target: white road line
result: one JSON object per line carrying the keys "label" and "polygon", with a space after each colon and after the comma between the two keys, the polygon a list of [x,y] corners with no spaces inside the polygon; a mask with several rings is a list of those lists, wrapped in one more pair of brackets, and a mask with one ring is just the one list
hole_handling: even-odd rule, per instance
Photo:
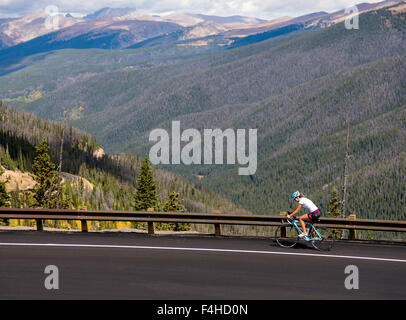
{"label": "white road line", "polygon": [[170,247],[163,247],[141,246],[117,245],[103,245],[81,244],[75,244],[31,243],[0,243],[0,246],[23,246],[46,247],[70,247],[74,248],[78,247],[89,248],[107,248],[130,249],[140,249],[163,250],[193,251],[208,252],[240,253],[261,254],[281,255],[302,256],[308,256],[330,258],[355,259],[362,260],[384,261],[387,262],[397,262],[406,263],[406,260],[400,259],[381,258],[375,257],[351,256],[342,255],[320,254],[305,253],[289,252],[267,251],[244,250],[228,249],[199,248]]}

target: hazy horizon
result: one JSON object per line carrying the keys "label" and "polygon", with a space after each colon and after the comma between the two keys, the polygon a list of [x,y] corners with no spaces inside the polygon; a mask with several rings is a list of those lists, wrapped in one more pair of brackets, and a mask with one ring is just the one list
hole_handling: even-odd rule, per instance
{"label": "hazy horizon", "polygon": [[[294,17],[314,12],[324,11],[331,12],[342,9],[346,7],[362,3],[362,0],[341,0],[337,1],[325,0],[309,0],[303,3],[299,3],[294,0],[287,0],[283,1],[277,0],[266,1],[254,0],[221,0],[217,1],[209,0],[165,0],[149,1],[141,0],[131,1],[125,0],[95,1],[83,0],[79,1],[75,0],[68,1],[64,0],[40,0],[35,2],[24,0],[0,0],[0,18],[14,18],[37,12],[44,12],[46,7],[51,5],[57,7],[60,13],[70,13],[75,16],[83,16],[97,11],[105,7],[116,8],[132,8],[143,13],[153,15],[151,14],[163,15],[172,12],[184,12],[196,14],[201,14],[221,16],[230,16],[237,15],[254,17],[267,20],[285,16],[290,16]],[[376,3],[380,1],[364,1],[368,3]]]}

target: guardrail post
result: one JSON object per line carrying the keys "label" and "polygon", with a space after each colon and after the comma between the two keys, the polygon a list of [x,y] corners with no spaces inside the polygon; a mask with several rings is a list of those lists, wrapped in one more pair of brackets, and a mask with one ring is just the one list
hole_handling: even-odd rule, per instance
{"label": "guardrail post", "polygon": [[221,225],[216,223],[215,226],[215,236],[221,236]]}
{"label": "guardrail post", "polygon": [[[349,239],[351,240],[355,240],[356,238],[356,232],[355,228],[353,229],[349,229]],[[356,214],[352,214],[348,216],[348,219],[351,220],[356,220]]]}
{"label": "guardrail post", "polygon": [[41,219],[35,219],[36,223],[37,231],[43,231],[43,220]]}
{"label": "guardrail post", "polygon": [[82,232],[88,232],[88,228],[87,221],[85,220],[81,220],[81,228]]}
{"label": "guardrail post", "polygon": [[[215,228],[215,236],[221,236],[221,225],[217,223],[214,224]],[[214,210],[213,213],[216,214],[221,214],[221,211],[219,210]]]}
{"label": "guardrail post", "polygon": [[[281,227],[281,234],[280,236],[284,238],[286,238],[286,227]],[[280,215],[282,217],[286,217],[287,213],[288,212],[280,212],[279,216]],[[280,221],[283,222],[283,220]]]}
{"label": "guardrail post", "polygon": [[[154,226],[154,222],[149,222],[147,223],[148,225],[148,234],[152,235],[155,234]],[[154,212],[155,209],[153,208],[147,208],[147,211],[150,212]]]}
{"label": "guardrail post", "polygon": [[148,234],[154,234],[155,232],[154,227],[154,223],[152,222],[148,222]]}
{"label": "guardrail post", "polygon": [[279,235],[283,238],[286,238],[286,227],[281,227],[281,235]]}

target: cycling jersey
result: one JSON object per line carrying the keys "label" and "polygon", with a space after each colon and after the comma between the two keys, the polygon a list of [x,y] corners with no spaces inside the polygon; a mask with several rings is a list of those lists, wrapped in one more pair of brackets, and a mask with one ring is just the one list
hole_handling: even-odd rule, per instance
{"label": "cycling jersey", "polygon": [[318,208],[310,199],[303,197],[301,199],[300,197],[299,204],[300,204],[311,213],[312,213],[319,209]]}

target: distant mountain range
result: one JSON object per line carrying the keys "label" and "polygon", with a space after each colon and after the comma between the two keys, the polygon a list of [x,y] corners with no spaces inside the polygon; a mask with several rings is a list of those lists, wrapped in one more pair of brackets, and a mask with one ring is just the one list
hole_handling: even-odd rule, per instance
{"label": "distant mountain range", "polygon": [[[141,13],[132,8],[104,8],[80,18],[76,18],[69,14],[63,15],[58,15],[58,26],[54,29],[47,28],[45,22],[48,17],[45,13],[34,13],[20,18],[0,19],[0,49],[8,49],[4,52],[0,52],[3,64],[9,59],[15,56],[15,52],[24,51],[16,56],[26,56],[32,54],[65,48],[88,48],[121,49],[126,48],[143,41],[182,30],[183,34],[176,39],[180,40],[204,38],[215,35],[223,37],[233,42],[234,38],[263,33],[283,28],[290,30],[316,28],[324,28],[341,21],[349,15],[343,10],[331,13],[323,12],[318,12],[294,18],[290,17],[284,17],[268,21],[255,18],[239,16],[222,17],[199,14],[176,13],[160,16],[149,16]],[[363,3],[358,5],[360,12],[376,9],[400,1],[387,0],[378,3],[370,4]],[[299,28],[288,28],[294,25]]]}
{"label": "distant mountain range", "polygon": [[136,8],[111,8],[107,7],[99,10],[91,14],[86,15],[84,18],[86,20],[96,19],[105,18],[121,17],[136,12]]}
{"label": "distant mountain range", "polygon": [[[0,39],[3,39],[1,43],[3,48],[20,44],[50,33],[54,33],[63,30],[63,40],[69,39],[70,40],[84,34],[98,34],[103,33],[106,29],[111,30],[116,30],[124,34],[125,32],[143,34],[143,37],[136,40],[130,39],[118,46],[105,44],[106,48],[124,48],[135,43],[135,41],[139,41],[162,34],[173,32],[173,28],[160,27],[155,33],[143,32],[144,27],[143,22],[148,30],[148,25],[155,21],[155,26],[164,25],[177,24],[178,28],[194,26],[204,22],[228,26],[223,31],[231,28],[257,24],[265,22],[264,20],[239,16],[225,17],[209,16],[198,14],[175,13],[164,16],[148,16],[138,12],[134,9],[124,8],[104,8],[92,14],[87,15],[82,18],[76,18],[69,14],[63,15],[58,15],[58,26],[54,29],[47,29],[45,22],[49,15],[42,13],[34,13],[20,18],[0,19]],[[137,22],[137,29],[130,28]],[[57,37],[49,37],[53,43]]]}

